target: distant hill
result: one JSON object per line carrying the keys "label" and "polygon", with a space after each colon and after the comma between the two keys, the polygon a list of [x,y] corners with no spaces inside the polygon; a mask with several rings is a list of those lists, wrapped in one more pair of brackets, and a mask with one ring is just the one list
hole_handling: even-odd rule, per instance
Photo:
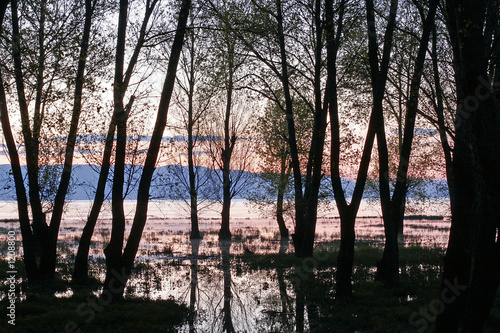
{"label": "distant hill", "polygon": [[[155,171],[150,192],[152,199],[178,199],[187,198],[188,192],[182,185],[188,181],[187,166],[170,165],[158,167]],[[91,165],[77,165],[73,167],[71,183],[68,198],[72,200],[86,200],[93,199],[97,182],[99,177],[99,167]],[[15,191],[13,178],[10,164],[1,164],[0,169],[0,201],[15,200]],[[211,181],[204,183],[204,189],[200,189],[200,194],[216,200],[221,194],[221,189],[218,185],[218,173],[220,176],[220,170],[214,172],[205,167],[198,167],[197,171],[202,177],[210,174]],[[124,189],[127,199],[135,199],[142,170],[142,166],[126,165],[126,172]],[[44,181],[44,192],[56,191],[62,165],[57,165],[41,169]],[[234,189],[239,192],[233,198],[240,199],[245,197],[245,188],[250,189],[255,182],[251,181],[258,175],[243,171],[233,171],[233,176],[240,179],[240,188]],[[112,182],[112,176],[109,176],[106,190],[106,194],[110,197]],[[25,177],[25,183],[27,187],[26,167],[22,166]],[[109,174],[113,173],[112,167]]]}
{"label": "distant hill", "polygon": [[[173,200],[189,197],[185,186],[188,175],[186,166],[171,165],[158,167],[154,173],[150,194],[153,199],[168,199]],[[93,198],[98,177],[99,167],[88,165],[76,165],[73,170],[70,191],[68,198],[72,200],[88,200]],[[221,189],[219,184],[220,170],[214,171],[204,167],[197,167],[197,173],[204,179],[210,179],[199,189],[199,195],[208,199],[216,199],[221,197]],[[241,179],[238,187],[234,189],[237,193],[234,198],[238,199],[247,198],[250,193],[262,192],[257,174],[241,171],[233,171],[233,176]],[[427,181],[414,188],[410,187],[409,197],[417,198],[424,195],[430,198],[438,198],[447,197],[447,190],[446,181]],[[11,168],[9,164],[2,164],[0,168],[0,201],[15,200],[14,182],[11,173]],[[135,199],[137,195],[137,189],[143,166],[135,166],[127,165],[125,190],[128,199]],[[44,177],[44,189],[48,197],[57,187],[61,165],[55,165],[41,170]],[[376,198],[378,193],[375,187],[368,187],[365,193],[365,198]],[[354,187],[354,182],[346,179],[343,184],[349,196]],[[322,181],[325,189],[331,188],[329,177],[325,176]],[[108,196],[111,189],[111,177],[108,181],[106,192]],[[25,175],[26,168],[22,167]]]}

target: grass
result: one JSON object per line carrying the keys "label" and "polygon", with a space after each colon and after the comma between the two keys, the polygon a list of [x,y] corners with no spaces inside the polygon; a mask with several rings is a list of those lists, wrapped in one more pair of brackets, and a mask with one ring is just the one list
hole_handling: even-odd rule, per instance
{"label": "grass", "polygon": [[[427,248],[412,246],[400,248],[400,259],[401,271],[399,287],[391,289],[385,288],[381,282],[375,281],[376,261],[381,259],[383,247],[362,241],[356,244],[353,278],[353,297],[349,299],[336,299],[334,281],[336,258],[338,251],[338,242],[330,242],[316,247],[316,272],[302,279],[301,286],[304,295],[306,311],[312,319],[311,310],[319,313],[317,320],[312,323],[312,332],[378,332],[383,333],[432,332],[434,321],[423,318],[422,311],[430,312],[432,302],[439,298],[444,249],[440,248]],[[239,263],[250,269],[276,269],[277,266],[283,268],[287,274],[286,280],[294,281],[294,276],[303,263],[291,253],[286,255],[272,254],[258,256],[245,254],[236,258]],[[500,332],[500,297],[498,296],[484,332]]]}
{"label": "grass", "polygon": [[[0,329],[3,332],[23,332],[27,333],[34,332],[110,332],[130,333],[143,332],[176,332],[176,326],[181,324],[187,318],[188,312],[186,307],[179,304],[172,300],[156,301],[141,299],[126,299],[122,303],[109,305],[103,304],[101,300],[93,296],[85,296],[81,295],[68,298],[55,298],[47,296],[33,297],[29,300],[16,305],[16,323],[14,327],[8,325],[5,319],[1,321],[0,326],[9,330]],[[6,310],[7,302],[1,301],[2,313]],[[2,318],[7,318],[5,313]]]}

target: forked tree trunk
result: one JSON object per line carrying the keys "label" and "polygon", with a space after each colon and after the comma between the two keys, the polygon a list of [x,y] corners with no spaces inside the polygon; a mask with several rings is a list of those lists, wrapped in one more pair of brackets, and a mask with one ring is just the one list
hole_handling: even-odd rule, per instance
{"label": "forked tree trunk", "polygon": [[[29,283],[39,282],[39,278],[35,255],[36,245],[31,231],[28,209],[28,201],[18,153],[16,145],[11,128],[3,80],[3,78],[0,71],[0,119],[5,140],[11,164],[12,171],[14,179],[17,203],[17,208],[19,217],[21,233],[23,245],[24,260],[27,277]],[[0,2],[0,32],[3,32],[3,22],[8,4],[8,1]]]}
{"label": "forked tree trunk", "polygon": [[[115,86],[118,89],[114,91],[115,99],[122,100],[115,103],[116,106],[113,111],[106,138],[103,156],[94,201],[85,226],[80,239],[79,246],[75,260],[75,268],[73,274],[73,281],[77,283],[83,283],[87,281],[88,277],[88,257],[91,240],[99,214],[105,198],[105,190],[110,169],[110,164],[114,139],[115,128],[118,120],[122,123],[121,128],[127,119],[135,99],[132,95],[124,111],[123,108],[123,98],[128,86],[139,56],[145,42],[148,24],[154,9],[159,0],[152,1],[148,1],[144,18],[142,22],[138,39],[131,57],[125,74],[121,73]],[[123,56],[120,56],[121,60],[119,71],[123,73]],[[120,51],[124,53],[124,45]],[[121,36],[122,40],[125,37]]]}
{"label": "forked tree trunk", "polygon": [[429,3],[429,10],[426,18],[422,17],[422,34],[417,55],[414,66],[414,72],[411,79],[410,88],[410,94],[407,102],[403,141],[400,149],[398,169],[395,187],[392,197],[390,199],[389,186],[389,176],[388,157],[385,133],[382,126],[377,134],[377,140],[379,149],[380,167],[380,186],[381,200],[384,222],[384,229],[386,238],[386,242],[382,259],[378,264],[380,272],[377,277],[384,281],[385,285],[389,287],[397,286],[399,283],[399,256],[398,235],[403,223],[407,191],[407,187],[408,170],[414,134],[417,113],[421,80],[422,75],[431,32],[434,26],[434,19],[439,1],[433,0]]}
{"label": "forked tree trunk", "polygon": [[327,90],[326,94],[330,117],[332,142],[331,151],[331,161],[330,166],[332,186],[339,213],[341,224],[341,232],[340,249],[337,258],[336,287],[336,296],[342,298],[352,296],[352,274],[354,258],[355,232],[355,221],[366,182],[368,169],[375,136],[375,128],[373,110],[370,118],[369,125],[354,190],[350,204],[347,203],[340,175],[340,129],[338,100],[336,59],[343,27],[343,18],[345,7],[345,0],[340,4],[339,21],[336,31],[333,22],[333,0],[327,0],[325,8],[326,18],[327,52],[328,61],[327,68],[329,80],[327,84]]}
{"label": "forked tree trunk", "polygon": [[[85,0],[85,17],[77,69],[72,115],[66,146],[63,169],[56,195],[50,225],[47,225],[40,201],[40,190],[38,182],[38,169],[39,139],[43,116],[41,112],[43,82],[45,62],[45,40],[44,29],[46,0],[41,2],[41,11],[40,30],[38,35],[40,51],[36,84],[36,92],[33,125],[33,132],[31,132],[29,115],[24,88],[24,80],[22,69],[18,11],[16,0],[11,0],[13,37],[12,38],[15,78],[21,115],[22,129],[25,142],[28,175],[30,204],[32,208],[33,222],[33,232],[26,223],[24,208],[20,213],[21,229],[23,233],[23,241],[26,236],[27,246],[23,250],[34,253],[25,253],[27,268],[34,276],[33,257],[38,257],[40,263],[36,265],[36,276],[31,280],[40,281],[50,281],[54,278],[57,256],[57,240],[66,196],[70,182],[74,152],[78,127],[82,106],[82,95],[85,69],[89,45],[91,25],[96,2],[91,0]],[[16,191],[24,191],[24,183],[16,181]],[[18,193],[18,199],[24,206],[24,197]],[[14,157],[13,165],[17,164],[19,159]],[[15,177],[20,177],[16,165]]]}
{"label": "forked tree trunk", "polygon": [[191,0],[184,0],[181,5],[176,32],[172,43],[171,52],[161,96],[155,125],[151,139],[139,185],[136,210],[131,230],[120,262],[121,266],[106,273],[106,280],[101,297],[114,301],[122,299],[124,290],[132,269],[147,218],[147,214],[149,199],[149,192],[154,171],[162,139],[163,133],[165,129],[170,102],[175,82],[177,68],[186,30],[187,20],[191,4]]}
{"label": "forked tree trunk", "polygon": [[[320,0],[316,0],[314,4],[314,11],[315,41],[314,82],[314,122],[305,180],[305,185],[303,201],[305,210],[303,224],[302,246],[296,254],[300,257],[311,257],[313,253],[315,237],[318,203],[318,199],[322,176],[323,152],[325,140],[326,132],[328,109],[328,103],[325,95],[325,101],[322,105],[322,97],[321,84],[322,80],[321,73],[323,65],[323,26],[321,9],[322,7]],[[326,79],[331,81],[331,77]]]}

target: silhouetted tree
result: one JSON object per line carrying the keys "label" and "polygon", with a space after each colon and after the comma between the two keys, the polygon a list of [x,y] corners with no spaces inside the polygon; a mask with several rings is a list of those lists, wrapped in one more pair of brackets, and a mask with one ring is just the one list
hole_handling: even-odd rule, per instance
{"label": "silhouetted tree", "polygon": [[120,148],[116,159],[117,163],[115,167],[116,179],[121,178],[121,187],[117,182],[114,194],[115,201],[113,206],[115,214],[118,214],[119,207],[123,205],[123,185],[125,174],[125,152],[127,139],[126,128],[126,123],[135,99],[133,94],[125,105],[125,95],[147,37],[148,25],[158,0],[146,1],[146,8],[144,18],[141,25],[139,35],[127,67],[124,73],[125,45],[127,37],[126,31],[127,21],[128,3],[120,2],[120,15],[115,60],[114,95],[114,106],[112,115],[105,141],[97,185],[93,203],[81,236],[76,257],[73,278],[73,282],[84,282],[88,277],[88,255],[92,237],[99,214],[105,199],[105,190],[110,170],[115,134],[117,123],[120,123]]}
{"label": "silhouetted tree", "polygon": [[[498,7],[494,2],[486,1],[446,1],[445,10],[448,30],[453,51],[453,61],[457,94],[452,171],[455,196],[452,208],[452,221],[449,241],[444,264],[443,281],[440,294],[445,310],[437,316],[435,332],[479,332],[483,331],[485,322],[491,310],[498,286],[500,273],[500,257],[498,231],[500,221],[497,205],[500,199],[500,140],[498,128],[499,110],[495,101],[497,88],[489,81],[488,70],[493,69],[492,77],[497,77],[498,69],[496,43],[498,24]],[[449,298],[450,285],[454,287],[458,293],[457,297]]]}
{"label": "silhouetted tree", "polygon": [[[19,198],[21,229],[26,240],[25,257],[27,261],[27,274],[30,282],[49,281],[54,278],[57,256],[57,240],[67,193],[70,183],[77,133],[82,107],[82,100],[92,23],[94,19],[94,14],[98,1],[92,0],[85,1],[85,16],[80,39],[76,40],[79,45],[79,52],[74,81],[74,91],[71,118],[65,144],[64,163],[55,195],[52,202],[52,214],[48,225],[42,201],[42,189],[39,182],[40,170],[42,131],[47,116],[46,111],[56,89],[52,86],[54,78],[71,74],[61,63],[65,47],[75,47],[64,44],[68,38],[73,41],[72,37],[80,24],[79,9],[77,3],[70,7],[71,11],[59,12],[59,7],[53,7],[45,0],[29,9],[34,11],[19,17],[18,1],[11,0],[11,6],[13,70],[21,119],[23,140],[26,151],[26,162],[28,177],[29,204],[32,212],[32,228],[26,221],[27,202],[21,192],[25,192],[24,183],[19,177],[19,158],[14,150],[12,133],[4,128],[4,134],[9,145],[9,152],[15,175],[16,192]],[[29,37],[27,42],[38,41],[34,53],[26,57],[23,34],[30,29],[20,30],[20,21],[33,14],[34,35]],[[26,87],[33,88],[35,99],[33,113],[30,112]],[[51,30],[54,35],[47,35],[48,24],[58,24],[66,21],[61,28]],[[3,126],[7,126],[9,122],[6,106],[1,120]],[[24,60],[30,59],[35,54],[35,62],[26,67]],[[26,84],[30,78],[35,80],[34,86]],[[27,68],[36,68],[35,72],[29,73]],[[36,265],[33,264],[33,257],[37,257]]]}
{"label": "silhouetted tree", "polygon": [[163,133],[165,129],[170,102],[175,82],[177,67],[184,40],[184,36],[186,31],[187,20],[191,5],[191,0],[184,0],[181,4],[174,40],[173,39],[166,75],[158,108],[157,118],[151,139],[139,185],[136,210],[131,230],[125,247],[122,254],[121,246],[118,250],[118,244],[123,244],[123,236],[122,232],[124,225],[121,220],[114,222],[113,229],[116,225],[117,230],[111,232],[116,232],[116,239],[106,255],[107,259],[107,270],[102,297],[105,297],[114,301],[118,301],[122,299],[125,286],[127,282],[135,260],[143,230],[147,220],[147,212],[150,194],[149,193],[152,177],[155,169]]}
{"label": "silhouetted tree", "polygon": [[[406,106],[404,133],[399,154],[399,161],[396,180],[392,197],[390,191],[389,156],[382,112],[378,112],[380,126],[377,130],[377,145],[379,153],[379,187],[386,240],[382,259],[378,264],[378,278],[384,281],[386,286],[397,286],[399,282],[399,264],[398,231],[403,221],[408,182],[408,170],[415,129],[415,123],[417,115],[421,80],[430,37],[433,27],[438,1],[434,0],[430,2],[427,17],[422,14],[422,35],[420,39],[410,86],[410,90]],[[375,66],[371,66],[373,72]]]}

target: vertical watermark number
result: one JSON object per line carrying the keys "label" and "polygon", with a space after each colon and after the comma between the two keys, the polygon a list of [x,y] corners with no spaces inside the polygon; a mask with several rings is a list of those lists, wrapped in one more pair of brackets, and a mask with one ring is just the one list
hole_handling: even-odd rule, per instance
{"label": "vertical watermark number", "polygon": [[8,290],[7,295],[8,299],[7,314],[7,320],[9,325],[15,325],[16,315],[16,302],[17,298],[16,287],[17,278],[16,261],[16,232],[13,230],[9,230],[7,236],[7,265],[8,269],[6,272],[7,276]]}

